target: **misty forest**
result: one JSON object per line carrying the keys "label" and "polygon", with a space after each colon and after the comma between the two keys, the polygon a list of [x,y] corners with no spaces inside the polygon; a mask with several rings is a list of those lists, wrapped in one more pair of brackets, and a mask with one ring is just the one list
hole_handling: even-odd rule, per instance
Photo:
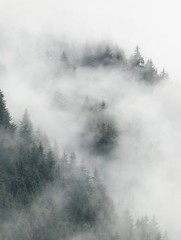
{"label": "misty forest", "polygon": [[[179,126],[179,119],[172,119],[171,115],[177,114],[173,107],[176,103],[177,96],[168,97],[171,88],[177,87],[170,85],[170,79],[165,69],[158,71],[151,59],[145,60],[138,45],[130,56],[119,45],[106,42],[89,43],[83,44],[67,42],[49,35],[43,36],[31,36],[24,32],[20,36],[12,37],[13,41],[5,35],[1,35],[0,44],[0,218],[0,240],[160,240],[170,240],[168,225],[163,215],[167,205],[165,201],[168,197],[166,189],[164,195],[159,191],[163,188],[165,179],[171,179],[171,172],[162,172],[164,166],[173,166],[169,159],[174,150],[170,143],[170,138],[174,137],[178,140],[172,126]],[[172,180],[168,180],[167,188],[172,189]],[[165,135],[165,129],[171,134]]]}

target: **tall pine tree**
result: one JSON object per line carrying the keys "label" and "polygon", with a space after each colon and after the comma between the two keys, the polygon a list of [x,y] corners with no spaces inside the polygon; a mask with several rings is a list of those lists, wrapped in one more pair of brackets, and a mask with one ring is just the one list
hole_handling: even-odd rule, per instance
{"label": "tall pine tree", "polygon": [[5,101],[3,92],[0,89],[0,127],[4,127],[2,128],[12,131],[16,130],[15,129],[15,124],[12,123],[12,119],[6,106],[6,101]]}
{"label": "tall pine tree", "polygon": [[22,141],[26,144],[28,145],[32,144],[33,140],[33,128],[32,123],[31,121],[27,110],[25,110],[25,112],[23,116],[22,120],[20,124],[19,133],[21,141]]}

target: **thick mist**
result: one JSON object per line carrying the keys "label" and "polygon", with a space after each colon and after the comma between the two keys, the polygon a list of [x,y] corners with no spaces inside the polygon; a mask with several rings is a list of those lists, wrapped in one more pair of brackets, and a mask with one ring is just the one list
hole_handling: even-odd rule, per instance
{"label": "thick mist", "polygon": [[[181,178],[180,173],[181,169],[180,158],[181,154],[180,141],[181,110],[180,106],[181,86],[168,79],[152,85],[147,84],[139,79],[132,73],[124,71],[121,67],[93,67],[75,66],[70,62],[71,67],[65,66],[61,58],[64,51],[71,53],[75,63],[77,56],[81,55],[84,46],[61,40],[48,35],[36,36],[24,32],[19,34],[3,34],[0,43],[0,86],[6,97],[8,107],[15,122],[19,122],[25,109],[27,108],[35,129],[40,128],[43,133],[47,135],[53,148],[58,148],[59,152],[75,152],[79,159],[83,159],[91,172],[95,167],[100,170],[101,176],[107,187],[108,194],[115,204],[118,213],[128,208],[135,218],[146,214],[156,217],[162,229],[166,229],[172,239],[179,239],[180,233],[180,226],[179,221],[181,196],[180,185]],[[116,134],[114,147],[105,155],[95,152],[92,143],[97,133],[94,126],[99,123],[99,119],[104,119],[115,126]],[[100,110],[101,104],[105,105],[104,109]]]}

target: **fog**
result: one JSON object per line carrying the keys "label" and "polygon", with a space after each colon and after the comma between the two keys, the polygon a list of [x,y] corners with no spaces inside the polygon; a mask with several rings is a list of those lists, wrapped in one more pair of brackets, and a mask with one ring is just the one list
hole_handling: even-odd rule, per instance
{"label": "fog", "polygon": [[[180,44],[181,37],[179,29],[180,17],[180,3],[176,0],[170,1],[157,0],[149,1],[139,0],[135,2],[134,0],[125,1],[119,0],[106,0],[108,1],[98,0],[87,1],[79,0],[75,1],[55,0],[52,1],[48,0],[44,1],[40,0],[36,1],[8,0],[0,0],[0,13],[1,17],[0,22],[1,26],[7,28],[8,26],[10,33],[15,32],[19,29],[27,29],[35,34],[48,31],[61,35],[69,40],[70,36],[79,41],[90,41],[94,40],[107,39],[120,44],[123,47],[130,53],[138,43],[140,46],[145,57],[152,58],[158,68],[166,67],[175,81],[179,81],[180,74],[179,65],[179,56],[181,51]],[[5,28],[2,32],[6,32]]]}
{"label": "fog", "polygon": [[[171,239],[180,239],[181,230],[179,218],[181,211],[180,207],[181,195],[180,187],[181,177],[180,173],[181,169],[180,159],[181,153],[180,143],[181,111],[180,103],[181,97],[181,87],[179,81],[180,74],[179,65],[180,39],[178,35],[178,5],[177,1],[167,2],[159,1],[145,2],[140,0],[136,4],[132,1],[123,2],[119,1],[92,1],[92,4],[80,0],[76,2],[66,1],[20,1],[0,1],[1,26],[0,41],[0,89],[4,92],[8,107],[15,122],[19,123],[25,109],[28,109],[35,131],[38,128],[49,137],[52,148],[58,148],[60,153],[74,151],[80,160],[84,160],[91,172],[96,167],[100,172],[107,189],[108,194],[113,201],[117,212],[121,212],[128,208],[135,219],[144,215],[155,216],[158,221],[162,232],[166,229]],[[145,59],[152,58],[159,72],[164,65],[169,72],[171,78],[151,86],[139,80],[137,76],[118,67],[98,67],[94,68],[78,66],[67,69],[60,60],[60,56],[65,49],[76,62],[85,47],[108,43],[112,46],[116,45],[124,49],[128,59],[133,53],[134,48],[138,43]],[[118,135],[115,147],[109,155],[94,154],[92,142],[97,134],[92,126],[100,118],[112,123],[116,128]],[[106,105],[103,114],[95,108],[104,101]],[[42,197],[50,195],[47,189]],[[75,236],[75,239],[80,239],[84,236]],[[88,111],[87,107],[92,107],[93,111]],[[55,200],[57,199],[57,193],[53,193]],[[38,200],[34,204],[36,211],[37,205]],[[91,235],[85,236],[89,239]]]}
{"label": "fog", "polygon": [[[126,73],[118,68],[88,68],[81,67],[71,70],[64,68],[54,57],[47,60],[45,53],[48,49],[56,46],[57,39],[47,35],[40,38],[34,36],[27,32],[5,35],[1,46],[2,52],[1,59],[1,88],[6,96],[7,104],[15,121],[19,122],[24,111],[27,108],[35,128],[39,127],[50,139],[52,146],[56,143],[60,152],[69,151],[74,151],[80,159],[85,159],[87,165],[92,170],[96,167],[100,170],[110,196],[119,212],[128,207],[135,218],[146,214],[156,217],[162,229],[166,229],[173,239],[179,239],[180,231],[179,221],[181,196],[180,187],[180,150],[180,135],[179,131],[181,114],[179,105],[180,99],[180,85],[170,80],[166,80],[152,86],[146,85],[130,73]],[[95,121],[95,117],[89,111],[83,110],[87,98],[92,107],[103,100],[107,107],[102,117],[112,119],[119,134],[117,144],[111,155],[103,156],[93,154],[92,150],[89,150],[92,138],[95,133],[91,133],[88,127],[89,121]],[[58,46],[77,52],[82,49],[79,44],[76,51],[73,43],[67,43],[63,41]]]}

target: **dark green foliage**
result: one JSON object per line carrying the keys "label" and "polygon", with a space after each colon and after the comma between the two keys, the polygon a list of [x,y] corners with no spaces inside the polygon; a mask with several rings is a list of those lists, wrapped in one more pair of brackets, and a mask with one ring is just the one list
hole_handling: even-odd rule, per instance
{"label": "dark green foliage", "polygon": [[138,79],[143,81],[147,84],[154,84],[159,82],[160,80],[169,78],[168,77],[168,75],[164,70],[159,74],[153,63],[151,59],[148,59],[146,63],[145,63],[144,59],[141,54],[140,51],[139,47],[137,46],[135,50],[134,55],[130,58],[129,62],[129,66],[128,68],[129,72],[134,74]]}
{"label": "dark green foliage", "polygon": [[154,240],[164,240],[166,236],[167,235],[163,236],[161,234],[157,223],[154,218],[152,219],[150,219],[146,216],[139,219],[138,219],[134,227],[134,234],[136,238],[136,239],[141,240],[147,239]]}
{"label": "dark green foliage", "polygon": [[152,219],[151,219],[146,216],[136,220],[136,221],[133,220],[128,210],[127,210],[122,213],[120,225],[119,239],[130,240],[148,240],[146,239],[152,240],[156,240],[160,239],[164,240],[168,239],[167,234],[163,234],[161,233],[158,225],[154,218]]}
{"label": "dark green foliage", "polygon": [[0,89],[0,128],[3,128],[11,132],[15,132],[14,131],[16,127],[15,124],[12,123],[12,120],[8,110],[6,106],[6,103],[4,99],[4,95]]}
{"label": "dark green foliage", "polygon": [[44,187],[47,182],[53,181],[54,177],[54,172],[55,162],[52,153],[45,154],[42,145],[38,146],[34,145],[30,150],[21,147],[11,159],[6,159],[6,162],[0,162],[1,176],[1,180],[0,193],[3,188],[5,192],[1,195],[3,206],[7,205],[6,196],[9,196],[9,205],[25,205],[32,201],[35,196],[40,193],[42,188]]}
{"label": "dark green foliage", "polygon": [[130,59],[130,63],[132,68],[139,67],[143,67],[144,65],[144,60],[142,56],[141,55],[139,47],[137,46],[134,53],[133,57]]}
{"label": "dark green foliage", "polygon": [[102,66],[106,67],[107,66],[114,66],[123,64],[125,60],[125,56],[124,52],[117,47],[113,46],[106,45],[104,46],[100,45],[94,48],[88,47],[85,48],[83,56],[81,60],[82,64],[82,66],[93,67]]}
{"label": "dark green foliage", "polygon": [[[105,191],[103,191],[103,186],[100,179],[90,176],[88,171],[83,164],[79,167],[75,167],[73,168],[70,166],[71,162],[67,162],[68,166],[63,163],[64,167],[64,170],[62,164],[63,180],[62,178],[62,174],[60,174],[60,183],[65,190],[66,188],[65,199],[66,199],[64,207],[63,214],[64,218],[69,220],[72,224],[78,228],[83,228],[86,224],[86,226],[93,227],[100,218],[105,218],[109,219],[107,209],[111,204],[109,201]],[[64,156],[62,161],[65,161]]]}
{"label": "dark green foliage", "polygon": [[21,141],[26,145],[28,146],[32,144],[33,142],[33,126],[29,117],[28,111],[26,109],[25,112],[23,116],[22,120],[19,127],[19,131],[20,141]]}
{"label": "dark green foliage", "polygon": [[[105,218],[109,223],[110,219],[108,209],[112,207],[111,203],[102,184],[97,172],[92,177],[89,173],[83,163],[80,167],[76,165],[76,156],[73,152],[70,156],[65,153],[59,160],[59,166],[55,161],[54,153],[49,149],[44,150],[44,147],[40,141],[41,139],[40,134],[33,135],[33,126],[26,110],[19,127],[18,138],[14,137],[11,144],[1,146],[0,153],[0,224],[0,232],[3,239],[31,239],[35,240],[54,239],[61,238],[66,239],[76,233],[93,229],[98,222]],[[11,225],[11,221],[16,214],[17,216],[13,226],[7,230],[7,226]],[[43,196],[46,191],[47,195]],[[4,133],[2,140],[6,134]]]}
{"label": "dark green foliage", "polygon": [[159,74],[158,76],[157,71],[154,66],[152,60],[148,60],[146,64],[145,65],[143,72],[143,78],[146,82],[153,83],[157,81],[158,81],[159,77]]}
{"label": "dark green foliage", "polygon": [[110,123],[106,124],[104,123],[100,123],[102,124],[98,124],[97,127],[96,134],[97,132],[95,139],[94,148],[97,153],[102,154],[107,154],[111,152],[114,148],[116,144],[117,136],[118,138],[118,133],[114,126]]}
{"label": "dark green foliage", "polygon": [[[63,62],[67,69],[72,69],[73,65],[75,69],[78,67],[87,67],[91,68],[102,67],[106,68],[110,67],[114,67],[122,69],[123,71],[127,71],[129,74],[133,74],[135,76],[140,80],[145,81],[145,83],[150,84],[156,83],[163,79],[168,79],[168,74],[164,70],[160,73],[158,73],[156,68],[155,68],[151,59],[148,59],[145,63],[145,61],[141,54],[140,49],[137,45],[134,52],[134,54],[127,60],[125,54],[118,46],[107,44],[101,44],[96,46],[87,46],[82,49],[82,54],[79,56],[70,55],[72,53],[66,54],[64,50],[61,56],[61,61]],[[72,59],[72,64],[70,64],[68,59]]]}
{"label": "dark green foliage", "polygon": [[[3,143],[0,147],[0,240],[55,240],[60,239],[69,240],[74,237],[82,239],[103,240],[163,240],[168,238],[162,236],[154,219],[151,221],[146,217],[134,223],[128,211],[121,215],[121,223],[119,221],[112,202],[108,196],[97,169],[91,174],[85,166],[83,162],[78,166],[75,153],[70,154],[65,153],[60,157],[52,152],[50,148],[44,145],[40,133],[33,136],[33,127],[27,111],[26,111],[20,124],[18,133],[8,132],[11,127],[10,117],[4,118],[1,116],[3,129],[3,133],[0,137]],[[115,144],[117,132],[113,125],[110,123],[99,123],[96,129],[98,134],[94,140],[94,150],[102,154],[110,153]],[[105,102],[94,105],[89,105],[88,110],[92,113],[101,114],[106,110],[107,106]],[[6,109],[7,116],[10,116],[4,104],[2,108]],[[2,115],[5,114],[2,110]]]}
{"label": "dark green foliage", "polygon": [[[50,49],[46,50],[46,56],[47,60],[53,63],[53,69],[57,74],[61,74],[62,70],[72,72],[81,67],[89,68],[94,70],[99,67],[107,69],[120,69],[124,73],[128,73],[128,77],[132,74],[136,79],[151,85],[159,82],[160,80],[168,78],[168,74],[163,70],[160,74],[154,66],[152,60],[145,60],[142,55],[138,46],[137,45],[132,56],[127,58],[124,51],[120,47],[116,45],[103,42],[105,43],[95,44],[93,45],[89,44],[84,47],[77,47],[77,49],[71,48],[71,46],[64,47],[64,49],[60,49],[60,47],[52,44]],[[56,58],[58,54],[58,59]]]}
{"label": "dark green foliage", "polygon": [[101,61],[99,62],[103,64],[101,65],[107,66],[112,64],[114,56],[112,51],[110,47],[109,46],[105,46],[107,47],[100,49],[100,51],[98,51],[96,58],[99,60],[97,61]]}
{"label": "dark green foliage", "polygon": [[84,66],[95,67],[96,65],[96,59],[94,54],[90,47],[87,47],[84,51],[84,53],[82,59],[82,66]]}
{"label": "dark green foliage", "polygon": [[104,101],[100,102],[96,102],[92,100],[87,98],[84,104],[83,109],[89,115],[88,122],[86,126],[85,132],[86,133],[82,134],[84,147],[88,147],[89,152],[91,149],[91,153],[104,156],[106,155],[110,155],[117,145],[117,142],[119,134],[115,123],[113,119],[106,112],[107,106],[105,102]]}
{"label": "dark green foliage", "polygon": [[[107,196],[97,171],[92,178],[83,164],[77,167],[72,160],[75,156],[64,154],[60,161],[59,172],[54,171],[55,162],[50,151],[45,158],[42,146],[37,147],[35,146],[28,152],[21,150],[21,158],[15,163],[4,167],[2,178],[4,182],[0,190],[3,193],[2,189],[5,188],[4,199],[1,199],[2,208],[4,217],[11,209],[23,211],[23,217],[18,213],[18,220],[19,222],[15,228],[10,229],[11,235],[10,239],[18,238],[22,239],[29,236],[32,240],[55,239],[60,237],[67,239],[73,235],[83,231],[89,231],[95,228],[96,224],[104,220],[111,224],[109,212],[112,207],[111,203]],[[54,183],[49,185],[47,189],[47,195],[41,197],[43,190],[48,182],[51,183],[54,179]],[[5,227],[7,225],[2,226],[1,232],[7,237],[7,233]],[[8,222],[8,218],[5,220]]]}

